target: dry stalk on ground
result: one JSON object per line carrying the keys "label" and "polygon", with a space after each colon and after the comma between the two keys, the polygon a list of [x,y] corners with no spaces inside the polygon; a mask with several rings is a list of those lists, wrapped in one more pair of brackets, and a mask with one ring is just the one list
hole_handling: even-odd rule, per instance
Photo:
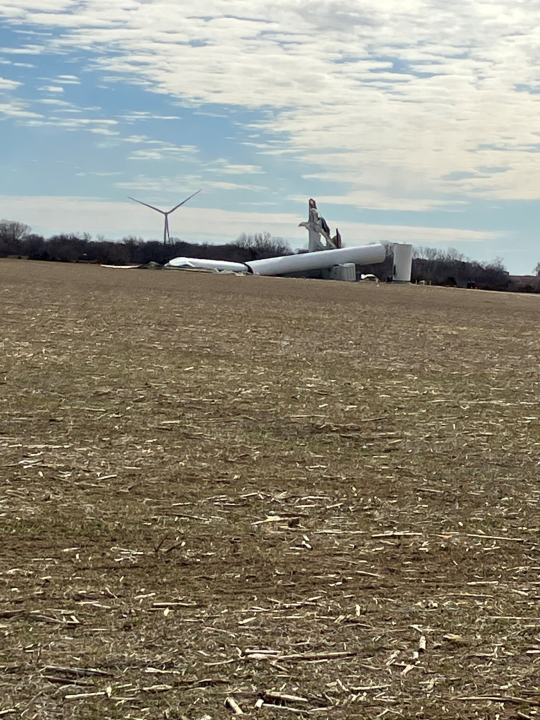
{"label": "dry stalk on ground", "polygon": [[358,286],[343,283],[142,271],[122,273],[91,266],[0,261],[0,450],[0,718],[219,719],[230,716],[365,718],[540,718],[539,403],[539,297],[414,287]]}

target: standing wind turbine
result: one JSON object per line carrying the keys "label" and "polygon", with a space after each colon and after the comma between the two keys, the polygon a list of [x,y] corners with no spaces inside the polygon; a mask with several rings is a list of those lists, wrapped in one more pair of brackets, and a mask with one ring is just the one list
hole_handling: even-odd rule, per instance
{"label": "standing wind turbine", "polygon": [[163,211],[163,210],[136,199],[128,196],[128,198],[136,202],[156,211],[160,213],[165,216],[164,229],[164,245],[170,244],[170,238],[168,216],[181,206],[187,202],[201,191],[200,190],[195,193],[187,198],[169,211]]}

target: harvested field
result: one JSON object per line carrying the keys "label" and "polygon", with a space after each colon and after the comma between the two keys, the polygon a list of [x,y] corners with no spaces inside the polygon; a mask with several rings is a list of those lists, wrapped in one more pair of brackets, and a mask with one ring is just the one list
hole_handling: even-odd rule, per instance
{"label": "harvested field", "polygon": [[293,717],[346,718],[540,718],[540,375],[540,297],[408,286],[383,286],[159,271],[120,272],[92,266],[1,260],[0,279],[0,717],[34,719],[222,720],[239,712],[269,720]]}

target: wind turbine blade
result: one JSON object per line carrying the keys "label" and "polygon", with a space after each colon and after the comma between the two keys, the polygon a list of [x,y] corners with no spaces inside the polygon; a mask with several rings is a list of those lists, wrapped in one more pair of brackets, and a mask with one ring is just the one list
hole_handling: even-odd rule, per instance
{"label": "wind turbine blade", "polygon": [[156,207],[150,205],[146,203],[129,196],[128,195],[128,199],[130,199],[136,202],[156,211],[160,213],[165,215],[166,213],[162,210]]}
{"label": "wind turbine blade", "polygon": [[187,198],[172,209],[166,214],[170,214],[187,202],[196,195],[202,191],[200,190],[199,190]]}

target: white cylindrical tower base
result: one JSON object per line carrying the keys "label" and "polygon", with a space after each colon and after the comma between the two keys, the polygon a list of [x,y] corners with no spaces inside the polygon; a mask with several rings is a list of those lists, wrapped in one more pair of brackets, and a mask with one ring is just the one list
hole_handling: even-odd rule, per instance
{"label": "white cylindrical tower base", "polygon": [[395,243],[393,246],[393,281],[400,283],[408,283],[411,281],[412,261],[412,245],[408,244],[401,244]]}

